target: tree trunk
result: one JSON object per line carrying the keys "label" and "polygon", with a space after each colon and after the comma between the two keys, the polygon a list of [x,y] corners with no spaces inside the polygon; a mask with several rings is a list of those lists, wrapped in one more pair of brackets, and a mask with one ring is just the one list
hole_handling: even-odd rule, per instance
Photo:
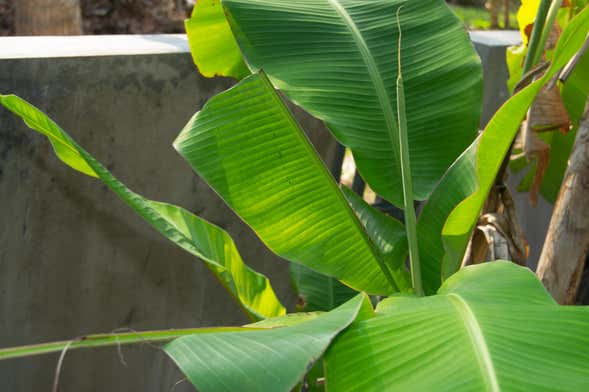
{"label": "tree trunk", "polygon": [[508,0],[503,0],[504,21],[504,25],[503,28],[506,29],[510,29],[510,13],[509,6],[510,1]]}
{"label": "tree trunk", "polygon": [[486,7],[488,10],[490,14],[490,19],[491,29],[495,29],[499,28],[499,15],[501,3],[501,0],[487,0]]}
{"label": "tree trunk", "polygon": [[82,34],[82,21],[80,4],[80,0],[17,0],[15,3],[15,29],[17,35],[77,35]]}
{"label": "tree trunk", "polygon": [[589,117],[589,102],[588,100],[578,131],[569,162],[555,207],[538,266],[537,275],[554,298],[561,304],[569,304],[574,303],[589,247]]}

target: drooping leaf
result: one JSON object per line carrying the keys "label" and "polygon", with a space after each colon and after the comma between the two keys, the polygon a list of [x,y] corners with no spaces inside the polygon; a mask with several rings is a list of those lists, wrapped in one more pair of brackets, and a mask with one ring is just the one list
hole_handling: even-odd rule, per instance
{"label": "drooping leaf", "polygon": [[352,150],[360,173],[373,190],[398,206],[402,205],[402,198],[396,115],[395,83],[397,75],[397,23],[395,12],[401,5],[400,22],[403,33],[403,59],[410,152],[415,198],[425,199],[448,167],[473,140],[478,126],[482,88],[480,63],[462,24],[442,0],[303,0],[293,1],[271,0],[222,0],[228,20],[250,69],[264,69],[277,88],[281,90],[294,102],[316,117],[325,121],[340,142]]}
{"label": "drooping leaf", "polygon": [[446,252],[444,256],[442,269],[445,273],[444,279],[458,269],[472,230],[494,181],[503,160],[519,128],[520,123],[538,92],[569,60],[581,47],[589,30],[589,7],[576,16],[563,32],[555,50],[551,65],[542,78],[534,82],[509,99],[499,110],[490,121],[483,133],[477,151],[475,167],[478,187],[474,193],[460,203],[451,213],[443,228],[443,239]]}
{"label": "drooping leaf", "polygon": [[382,255],[387,266],[394,277],[400,292],[408,291],[412,289],[410,275],[405,266],[408,250],[406,232],[403,224],[394,218],[379,211],[367,203],[359,196],[347,187],[343,186],[341,188],[346,198],[355,212],[367,233]]}
{"label": "drooping leaf", "polygon": [[375,317],[356,322],[339,336],[326,354],[326,384],[329,391],[382,391],[386,390],[435,391],[579,391],[589,389],[589,372],[585,369],[589,358],[589,351],[582,349],[589,344],[589,308],[560,306],[554,302],[531,271],[510,262],[499,261],[465,268],[446,281],[435,296],[425,297],[394,296],[380,303]]}
{"label": "drooping leaf", "polygon": [[334,278],[320,273],[310,269],[301,264],[294,263],[290,263],[289,270],[294,287],[299,298],[297,305],[297,309],[305,312],[324,311],[329,311],[344,303],[357,294],[357,292]]}
{"label": "drooping leaf", "polygon": [[291,391],[323,353],[333,339],[354,320],[363,307],[370,312],[372,308],[366,294],[359,294],[351,300],[332,311],[310,320],[291,326],[259,331],[222,332],[217,334],[198,334],[177,339],[166,346],[165,351],[177,364],[192,384],[201,392],[213,391],[217,392],[226,391]]}
{"label": "drooping leaf", "polygon": [[193,10],[192,17],[184,22],[192,57],[201,74],[206,77],[227,76],[241,79],[250,73],[245,63],[225,17],[220,0],[198,0]]}
{"label": "drooping leaf", "polygon": [[388,294],[396,290],[396,285],[389,273],[389,281],[379,252],[370,240],[321,160],[292,115],[263,73],[257,73],[246,78],[233,88],[212,98],[189,122],[173,144],[194,169],[257,234],[272,251],[290,261],[302,264],[316,271],[335,277],[353,288],[373,294]]}
{"label": "drooping leaf", "polygon": [[475,157],[478,138],[456,161],[448,170],[435,189],[422,210],[418,220],[417,231],[419,242],[419,251],[424,291],[428,294],[434,294],[442,282],[442,260],[445,252],[442,240],[442,229],[447,218],[455,207],[465,198],[476,190],[477,184],[475,173]]}
{"label": "drooping leaf", "polygon": [[275,294],[268,279],[244,264],[230,236],[222,229],[194,215],[185,209],[172,205],[149,200],[132,191],[119,181],[99,162],[95,159],[54,122],[37,108],[15,95],[0,95],[0,103],[22,119],[31,128],[48,137],[54,148],[56,155],[67,165],[89,176],[98,178],[153,227],[164,236],[180,247],[203,260],[207,266],[228,290],[250,317],[257,319],[278,316],[284,314],[285,310]]}

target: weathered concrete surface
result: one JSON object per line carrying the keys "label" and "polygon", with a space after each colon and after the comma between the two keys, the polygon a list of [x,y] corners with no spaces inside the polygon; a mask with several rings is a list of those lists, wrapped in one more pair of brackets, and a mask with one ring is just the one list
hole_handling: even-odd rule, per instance
{"label": "weathered concrete surface", "polygon": [[521,43],[521,40],[519,31],[474,31],[470,33],[471,39],[481,59],[483,70],[484,91],[481,120],[481,127],[485,126],[500,106],[509,98],[510,94],[507,86],[507,82],[509,75],[506,60],[506,49],[507,47]]}
{"label": "weathered concrete surface", "polygon": [[[107,332],[126,327],[137,330],[243,324],[247,320],[224,289],[201,262],[165,240],[97,181],[73,171],[55,157],[47,140],[29,129],[6,110],[0,109],[0,347],[74,338],[88,333]],[[0,91],[18,94],[45,111],[131,188],[149,198],[181,205],[226,229],[233,237],[246,262],[270,278],[280,298],[291,308],[294,303],[286,263],[270,253],[255,236],[191,170],[171,146],[176,134],[209,97],[231,85],[232,80],[204,79],[198,75],[186,50],[172,50],[128,56],[93,56],[90,50],[79,57],[36,59],[21,53],[16,59],[0,60]],[[74,351],[66,356],[60,386],[60,391],[169,391],[181,375],[163,353],[149,346],[121,349],[128,367],[122,365],[116,350]],[[49,391],[58,355],[39,357],[0,362],[0,391]],[[332,140],[316,120],[297,112],[325,157],[334,150]],[[192,390],[188,385],[176,387],[175,391]],[[108,45],[108,37],[101,40],[101,45]]]}

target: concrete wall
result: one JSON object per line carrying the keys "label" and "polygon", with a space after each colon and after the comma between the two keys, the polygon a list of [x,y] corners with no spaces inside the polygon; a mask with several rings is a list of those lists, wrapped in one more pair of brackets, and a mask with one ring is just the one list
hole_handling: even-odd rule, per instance
{"label": "concrete wall", "polygon": [[[126,327],[136,330],[242,324],[248,321],[203,263],[166,241],[97,181],[73,171],[56,159],[47,140],[29,129],[3,108],[0,112],[0,347],[58,340]],[[287,264],[269,252],[246,225],[238,219],[170,146],[180,129],[208,98],[232,85],[232,80],[200,78],[188,53],[184,38],[176,36],[132,37],[26,38],[0,38],[0,77],[0,91],[15,93],[40,107],[130,187],[149,198],[179,204],[226,229],[232,235],[246,262],[269,277],[281,300],[292,309],[295,301],[287,271]],[[69,353],[65,359],[60,391],[168,391],[181,376],[163,353],[148,346],[122,349],[128,367],[122,365],[116,350],[110,349]],[[57,355],[39,357],[0,362],[0,391],[50,391]],[[335,145],[321,124],[298,111],[298,116],[327,161]]]}
{"label": "concrete wall", "polygon": [[[47,140],[27,128],[6,110],[0,110],[0,347],[63,339],[127,327],[137,330],[239,324],[247,321],[222,287],[199,261],[167,242],[96,181],[70,170],[54,157]],[[0,38],[0,92],[14,92],[47,112],[67,131],[133,189],[150,198],[178,204],[225,228],[233,236],[246,262],[270,278],[280,298],[292,309],[294,299],[284,261],[271,254],[253,234],[189,168],[171,147],[171,142],[192,114],[199,109],[208,98],[231,85],[231,80],[201,78],[194,68],[183,36],[58,37]],[[146,345],[121,349],[127,366],[123,365],[115,349],[69,352],[65,358],[60,391],[169,391],[182,376],[160,350]],[[484,124],[507,97],[504,48],[518,39],[516,35],[500,33],[472,33],[472,38],[483,60],[485,82]],[[57,355],[0,362],[0,391],[41,391],[50,389]],[[327,162],[333,161],[334,143],[319,122],[297,110],[297,115]],[[179,385],[174,391],[192,390],[188,385]]]}

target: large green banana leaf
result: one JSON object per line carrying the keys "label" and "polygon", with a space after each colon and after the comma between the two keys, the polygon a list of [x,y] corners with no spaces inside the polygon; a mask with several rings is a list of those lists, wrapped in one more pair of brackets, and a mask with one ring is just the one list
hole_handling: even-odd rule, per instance
{"label": "large green banana leaf", "polygon": [[520,123],[541,88],[566,64],[581,47],[589,31],[589,6],[573,19],[563,32],[555,49],[550,67],[541,79],[535,81],[508,100],[492,118],[482,134],[477,151],[474,174],[478,181],[478,190],[464,200],[452,211],[443,228],[443,239],[446,252],[442,261],[444,274],[443,278],[447,278],[458,269],[474,226],[503,160],[509,149],[512,141],[518,131]]}
{"label": "large green banana leaf", "polygon": [[203,260],[207,266],[227,289],[252,319],[261,319],[285,314],[285,310],[275,294],[268,279],[244,264],[230,236],[222,229],[206,221],[179,207],[146,199],[130,190],[113,176],[104,166],[95,159],[54,122],[38,109],[15,95],[0,95],[0,103],[15,114],[21,117],[29,127],[48,137],[54,148],[55,153],[65,164],[87,175],[98,178],[159,232],[180,247]]}
{"label": "large green banana leaf", "polygon": [[[400,291],[407,291],[411,290],[410,276],[405,267],[404,262],[407,256],[407,244],[405,230],[403,224],[391,217],[386,215],[372,207],[361,198],[345,186],[341,188],[346,198],[372,241],[381,253],[387,266],[398,284]],[[300,306],[302,311],[328,311],[350,299],[356,292],[335,279],[309,269],[299,264],[291,263],[290,270],[293,283],[301,301]]]}
{"label": "large green banana leaf", "polygon": [[328,391],[474,391],[584,391],[589,389],[589,349],[589,307],[562,307],[554,302],[531,271],[508,262],[500,261],[465,268],[448,279],[435,296],[418,298],[405,296],[386,299],[377,308],[376,317],[356,322],[340,335],[326,354],[326,385]]}
{"label": "large green banana leaf", "polygon": [[173,144],[177,150],[242,219],[251,226],[262,240],[271,250],[288,260],[305,265],[314,270],[335,277],[356,290],[376,294],[390,294],[398,288],[385,264],[382,255],[371,241],[299,125],[263,73],[257,73],[244,79],[236,86],[212,98],[189,122]]}
{"label": "large green banana leaf", "polygon": [[[321,356],[335,336],[355,320],[360,311],[373,311],[366,294],[359,294],[351,300],[332,311],[286,327],[257,331],[224,332],[213,334],[197,334],[177,339],[166,346],[165,350],[176,363],[194,386],[201,392],[213,391],[217,392],[254,391],[290,391],[299,383],[305,374]],[[290,324],[287,318],[285,326]]]}
{"label": "large green banana leaf", "polygon": [[195,63],[202,75],[207,77],[220,76],[228,76],[240,79],[248,75],[249,71],[245,63],[225,17],[220,0],[199,0],[194,7],[191,18],[185,21],[185,27],[191,52]]}
{"label": "large green banana leaf", "polygon": [[[448,167],[473,140],[478,127],[482,88],[480,63],[462,24],[442,0],[222,0],[229,23],[248,65],[254,70],[264,69],[276,87],[283,91],[292,101],[325,122],[338,139],[352,150],[360,173],[375,191],[398,206],[402,205],[402,189],[398,151],[395,85],[397,74],[397,21],[402,29],[402,58],[405,88],[411,164],[415,198],[425,199]],[[394,14],[401,5],[400,22]]]}

